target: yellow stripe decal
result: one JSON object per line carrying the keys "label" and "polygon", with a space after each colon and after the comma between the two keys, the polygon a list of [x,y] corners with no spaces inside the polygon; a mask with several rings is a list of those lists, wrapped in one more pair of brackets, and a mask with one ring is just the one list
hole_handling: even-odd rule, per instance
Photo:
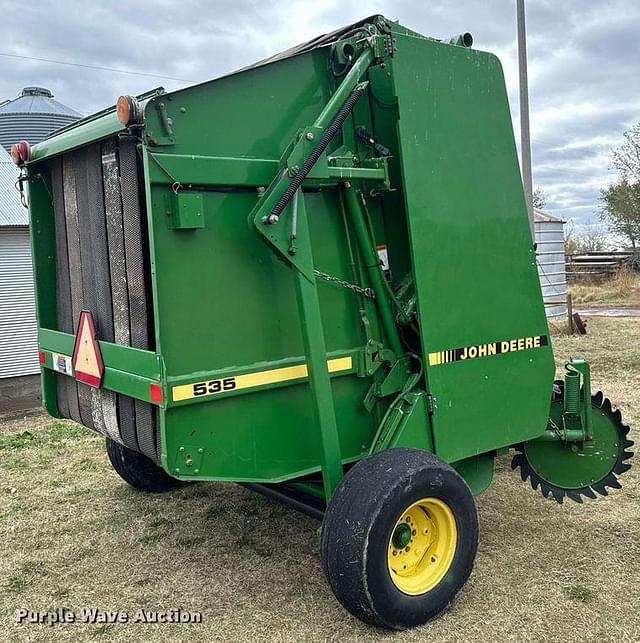
{"label": "yellow stripe decal", "polygon": [[[205,381],[176,386],[172,387],[172,401],[177,402],[194,398],[209,396],[233,390],[245,389],[293,380],[306,378],[308,375],[307,364],[280,368]],[[352,356],[336,358],[327,361],[328,372],[331,373],[344,371],[352,369]]]}

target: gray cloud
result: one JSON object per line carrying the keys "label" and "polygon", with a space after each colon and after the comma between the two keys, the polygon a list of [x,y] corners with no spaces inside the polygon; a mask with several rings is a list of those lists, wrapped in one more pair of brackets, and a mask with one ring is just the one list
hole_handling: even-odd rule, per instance
{"label": "gray cloud", "polygon": [[[135,4],[41,1],[22,3],[0,0],[4,36],[0,51],[145,72],[200,81],[218,76],[324,32],[378,11],[424,34],[440,38],[471,30],[478,48],[495,52],[503,63],[516,134],[519,126],[515,32],[515,4],[512,0],[410,2],[406,0],[379,2],[372,0],[351,3],[335,0],[316,2],[293,0],[283,3],[246,0],[207,2],[199,0],[138,0]],[[534,182],[544,187],[549,197],[548,209],[581,222],[597,217],[599,190],[616,176],[609,171],[610,150],[620,143],[622,131],[640,119],[640,97],[636,88],[640,43],[636,35],[640,21],[640,6],[621,0],[590,4],[579,0],[528,0],[527,5]],[[120,93],[138,93],[160,84],[172,90],[186,83],[0,57],[0,99],[15,97],[24,85],[43,85],[52,89],[59,100],[87,114],[112,103]]]}

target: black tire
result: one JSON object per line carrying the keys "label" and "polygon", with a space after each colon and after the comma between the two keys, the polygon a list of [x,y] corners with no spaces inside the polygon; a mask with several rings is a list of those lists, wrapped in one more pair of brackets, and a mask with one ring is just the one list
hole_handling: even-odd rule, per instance
{"label": "black tire", "polygon": [[[414,449],[399,448],[385,450],[359,462],[348,472],[334,493],[324,517],[321,536],[321,557],[324,570],[335,595],[344,608],[362,621],[385,628],[400,630],[425,623],[447,607],[467,580],[473,568],[478,543],[478,520],[475,502],[469,487],[454,469],[431,453]],[[423,594],[411,595],[400,590],[392,579],[387,557],[396,524],[408,508],[425,498],[434,498],[448,507],[455,520],[455,547],[443,577],[430,589]]]}
{"label": "black tire", "polygon": [[107,454],[111,464],[120,477],[131,486],[141,491],[157,493],[165,492],[188,484],[170,476],[150,459],[144,455],[125,446],[107,437],[106,442]]}

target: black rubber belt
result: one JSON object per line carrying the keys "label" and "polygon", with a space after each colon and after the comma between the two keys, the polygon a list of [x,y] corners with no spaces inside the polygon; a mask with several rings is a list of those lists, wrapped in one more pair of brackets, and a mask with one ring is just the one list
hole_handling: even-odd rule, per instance
{"label": "black rubber belt", "polygon": [[[147,290],[145,279],[145,260],[143,248],[143,225],[138,182],[137,153],[136,139],[127,137],[120,137],[120,167],[125,249],[131,340],[131,345],[136,348],[149,349]],[[135,424],[139,451],[157,461],[155,427],[152,404],[135,399]]]}
{"label": "black rubber belt", "polygon": [[[109,252],[109,263],[111,287],[111,296],[113,315],[114,342],[121,345],[131,346],[129,322],[129,308],[125,254],[122,204],[121,200],[119,166],[115,139],[109,139],[102,144],[102,165],[106,228]],[[117,394],[117,411],[121,440],[126,447],[139,451],[135,427],[135,414],[133,397]]]}
{"label": "black rubber belt", "polygon": [[[101,147],[99,143],[86,148],[86,174],[88,193],[88,207],[87,216],[90,231],[92,259],[91,266],[94,276],[96,299],[96,306],[93,311],[97,334],[100,339],[113,343],[114,335],[113,314],[111,296],[111,280],[109,266],[109,250],[107,242],[105,205],[103,190]],[[115,392],[102,388],[92,393],[92,397],[95,401],[94,413],[102,415],[102,429],[107,436],[116,441],[122,442],[118,422]]]}
{"label": "black rubber belt", "polygon": [[[75,165],[71,155],[64,155],[63,160],[63,180],[65,213],[69,262],[72,320],[74,333],[77,329],[80,312],[84,306],[83,291],[82,266],[80,244],[78,212],[78,204],[76,190]],[[73,419],[89,427],[94,427],[91,415],[91,399],[88,387],[75,383],[79,405],[78,417],[73,417]]]}
{"label": "black rubber belt", "polygon": [[[78,214],[78,223],[82,269],[82,308],[91,312],[96,322],[97,299],[96,276],[96,263],[93,257],[92,238],[89,203],[90,199],[88,180],[89,148],[85,147],[72,153],[72,157],[75,173]],[[83,396],[88,396],[92,422],[91,426],[101,433],[105,433],[100,396],[98,390],[81,383],[78,383],[81,402],[81,412]]]}
{"label": "black rubber belt", "polygon": [[[68,333],[72,333],[71,298],[64,206],[61,159],[57,157],[52,162],[50,167],[53,198],[56,245],[56,318],[58,330]],[[79,415],[78,408],[77,393],[74,383],[68,376],[58,373],[56,377],[58,410],[63,417],[71,418],[70,406],[74,397],[76,415]]]}

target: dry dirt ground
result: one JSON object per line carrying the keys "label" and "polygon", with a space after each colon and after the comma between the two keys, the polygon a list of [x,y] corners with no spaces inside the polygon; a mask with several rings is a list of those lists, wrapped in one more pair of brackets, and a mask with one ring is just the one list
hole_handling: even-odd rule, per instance
{"label": "dry dirt ground", "polygon": [[[317,523],[234,485],[201,484],[160,497],[133,492],[110,470],[100,438],[75,424],[54,421],[40,414],[21,419],[5,420],[0,427],[0,639],[15,641],[123,641],[304,640],[501,641],[505,640],[602,641],[639,641],[640,633],[640,466],[624,475],[624,489],[596,501],[560,506],[541,497],[510,471],[508,457],[497,461],[494,485],[478,498],[481,538],[474,574],[449,611],[426,626],[401,634],[373,630],[348,615],[334,599],[323,576],[318,556]],[[592,362],[595,384],[617,402],[629,424],[640,426],[640,320],[592,319],[587,337],[553,337],[557,356],[585,356]],[[34,610],[97,608],[121,610],[180,608],[203,613],[202,624],[139,624],[46,626],[14,624],[15,610],[22,607]]]}

